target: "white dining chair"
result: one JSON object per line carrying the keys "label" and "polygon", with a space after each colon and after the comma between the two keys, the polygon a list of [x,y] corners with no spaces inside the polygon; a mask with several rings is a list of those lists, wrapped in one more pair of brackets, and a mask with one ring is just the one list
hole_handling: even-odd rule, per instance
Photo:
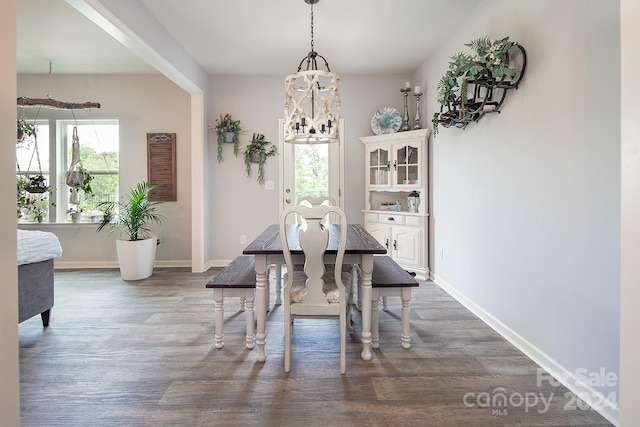
{"label": "white dining chair", "polygon": [[[292,321],[294,317],[338,317],[340,324],[340,371],[343,375],[346,370],[346,358],[345,353],[347,321],[347,308],[351,285],[351,273],[343,271],[342,266],[346,244],[346,232],[340,233],[335,262],[327,272],[325,265],[325,255],[329,242],[329,231],[324,223],[328,215],[333,215],[340,230],[347,231],[346,216],[342,210],[333,206],[322,206],[316,207],[294,206],[286,209],[280,217],[280,235],[287,271],[285,275],[284,300],[285,354],[284,360],[285,372],[290,372]],[[297,244],[304,254],[303,270],[295,270],[290,247]],[[295,225],[286,225],[292,214],[304,219],[304,223]]]}
{"label": "white dining chair", "polygon": [[[304,196],[296,199],[296,206],[318,207],[319,206],[337,206],[335,199],[329,196],[319,196],[315,197],[309,196]],[[282,284],[281,280],[282,276],[282,265],[276,265],[274,270],[275,274],[275,294],[276,298],[275,305],[282,305],[282,300],[281,298]],[[301,222],[300,218],[297,216],[293,216],[292,221],[297,224]],[[333,223],[333,217],[329,216],[325,219],[325,223]]]}

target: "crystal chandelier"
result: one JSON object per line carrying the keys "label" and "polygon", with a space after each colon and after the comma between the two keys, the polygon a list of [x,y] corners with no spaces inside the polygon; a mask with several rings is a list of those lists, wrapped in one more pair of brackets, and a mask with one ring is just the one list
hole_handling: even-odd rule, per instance
{"label": "crystal chandelier", "polygon": [[[288,76],[285,80],[286,93],[284,110],[286,123],[285,142],[301,144],[310,144],[339,142],[339,122],[341,111],[341,107],[338,89],[341,78],[330,70],[327,60],[314,50],[313,4],[317,4],[320,0],[304,0],[311,8],[311,50],[299,64],[297,72]],[[322,59],[327,71],[318,70],[317,63],[318,58]],[[306,61],[306,70],[302,71],[302,67]]]}

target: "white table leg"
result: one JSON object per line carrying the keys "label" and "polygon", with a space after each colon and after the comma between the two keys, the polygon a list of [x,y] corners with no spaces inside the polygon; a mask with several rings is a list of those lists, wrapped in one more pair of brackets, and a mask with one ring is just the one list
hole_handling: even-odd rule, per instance
{"label": "white table leg", "polygon": [[267,302],[267,280],[268,282],[267,272],[266,255],[255,255],[256,287],[256,307],[257,325],[256,342],[258,349],[256,360],[259,362],[264,362],[266,358],[265,350],[266,336],[266,315],[268,307],[266,306]]}
{"label": "white table leg", "polygon": [[410,310],[411,290],[410,286],[402,289],[402,312],[401,316],[402,322],[402,335],[401,339],[403,348],[408,349],[410,348]]}
{"label": "white table leg", "polygon": [[223,298],[224,300],[223,290],[217,288],[213,290],[214,307],[215,317],[215,332],[214,336],[215,348],[219,349],[223,347],[223,339],[224,335],[223,331],[224,325],[224,321]]}
{"label": "white table leg", "polygon": [[370,348],[371,344],[371,329],[372,289],[371,285],[373,265],[373,254],[363,254],[361,263],[362,279],[361,289],[362,293],[362,307],[362,337],[363,349],[361,355],[362,359],[367,361],[371,360],[372,356]]}

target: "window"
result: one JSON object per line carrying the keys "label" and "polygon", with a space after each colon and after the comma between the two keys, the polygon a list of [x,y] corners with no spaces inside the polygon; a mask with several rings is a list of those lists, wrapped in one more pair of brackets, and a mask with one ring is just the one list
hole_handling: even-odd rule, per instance
{"label": "window", "polygon": [[[26,136],[16,144],[16,170],[18,187],[17,196],[17,217],[27,221],[49,221],[49,204],[55,200],[49,191],[44,191],[43,185],[51,186],[50,176],[49,125],[47,121],[36,121],[35,126],[36,134],[32,136]],[[39,175],[44,180],[38,181]]]}
{"label": "window", "polygon": [[78,195],[79,204],[70,204],[68,194],[69,187],[65,186],[66,192],[59,201],[58,217],[73,210],[80,212],[80,220],[90,221],[100,214],[97,205],[105,201],[112,201],[118,199],[119,165],[119,125],[117,120],[66,120],[57,122],[62,145],[60,151],[65,154],[59,163],[61,165],[59,174],[61,178],[59,182],[66,183],[66,173],[69,169],[72,159],[72,140],[74,127],[76,127],[79,141],[82,166],[94,176],[91,186],[94,196],[88,196],[82,192]]}
{"label": "window", "polygon": [[[101,202],[116,200],[118,196],[119,168],[119,122],[115,120],[95,120],[59,120],[55,122],[56,133],[52,135],[52,127],[47,120],[37,120],[36,125],[36,138],[27,138],[22,142],[17,144],[16,153],[16,171],[18,179],[18,193],[17,197],[18,217],[20,221],[31,222],[38,220],[39,215],[44,222],[71,222],[71,211],[80,211],[80,221],[89,221],[96,220],[100,213],[95,207]],[[94,176],[91,186],[94,196],[88,197],[80,191],[78,204],[69,204],[69,188],[66,184],[66,174],[70,166],[72,155],[72,139],[74,126],[76,127],[80,144],[80,155],[82,166]],[[51,190],[43,193],[31,193],[24,190],[32,178],[41,174]]]}

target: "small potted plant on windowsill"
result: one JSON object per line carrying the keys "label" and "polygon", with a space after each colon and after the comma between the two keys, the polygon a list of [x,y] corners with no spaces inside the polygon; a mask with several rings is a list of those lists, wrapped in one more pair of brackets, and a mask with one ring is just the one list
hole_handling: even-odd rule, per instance
{"label": "small potted plant on windowsill", "polygon": [[216,131],[217,135],[217,158],[220,163],[223,159],[223,143],[234,143],[234,155],[237,156],[239,149],[239,135],[243,130],[239,120],[233,120],[231,114],[226,114],[224,115],[220,115],[220,118],[216,120],[215,125],[209,125],[210,128]]}
{"label": "small potted plant on windowsill", "polygon": [[123,200],[99,203],[98,207],[104,213],[97,227],[98,232],[106,228],[108,233],[119,231],[121,237],[127,238],[115,240],[120,269],[123,280],[140,280],[152,275],[157,242],[157,238],[151,234],[153,224],[162,224],[165,217],[157,213],[157,209],[161,202],[149,200],[149,193],[158,185],[141,181],[134,188],[130,189],[130,194]]}
{"label": "small potted plant on windowsill", "polygon": [[250,144],[243,148],[244,159],[247,175],[249,178],[251,175],[251,167],[252,163],[258,163],[258,173],[257,180],[261,185],[264,181],[264,166],[266,162],[266,158],[269,156],[274,156],[277,152],[277,147],[270,142],[264,139],[264,135],[254,133]]}

